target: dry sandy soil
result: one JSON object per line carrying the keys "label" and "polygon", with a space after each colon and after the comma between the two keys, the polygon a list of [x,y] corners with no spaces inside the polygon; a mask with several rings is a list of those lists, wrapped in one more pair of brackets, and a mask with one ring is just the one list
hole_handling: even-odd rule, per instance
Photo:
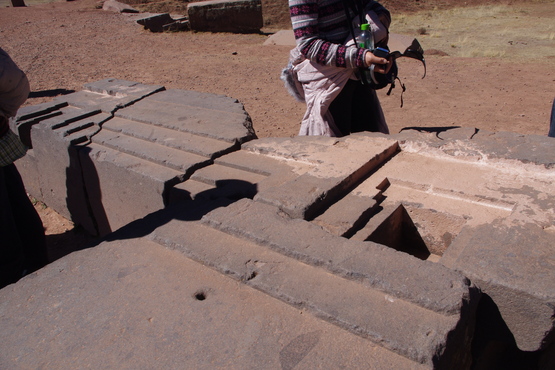
{"label": "dry sandy soil", "polygon": [[[237,34],[184,32],[176,33],[151,33],[135,23],[130,16],[99,10],[97,0],[81,0],[38,4],[27,0],[28,8],[7,8],[8,0],[0,0],[0,44],[29,76],[33,93],[42,97],[30,98],[26,104],[38,104],[51,98],[51,92],[58,90],[80,90],[83,84],[111,77],[164,86],[169,89],[186,89],[227,95],[238,99],[250,115],[258,137],[295,136],[305,107],[287,94],[278,76],[287,62],[290,46],[262,46],[270,33],[290,27],[286,0],[262,0],[265,25],[262,34]],[[462,126],[491,131],[509,131],[524,134],[547,135],[551,103],[555,96],[555,3],[551,1],[518,2],[475,0],[465,2],[458,0],[394,0],[381,2],[393,11],[392,32],[418,37],[425,50],[428,67],[426,79],[421,79],[423,69],[419,64],[407,61],[399,62],[400,75],[408,90],[403,94],[404,105],[401,109],[401,89],[397,88],[390,97],[380,90],[381,99],[391,132],[398,132],[405,127],[431,127]],[[72,232],[72,224],[39,203],[38,208],[46,226],[50,243],[64,243],[64,236]],[[149,8],[183,13],[184,3],[165,2],[153,5]]]}

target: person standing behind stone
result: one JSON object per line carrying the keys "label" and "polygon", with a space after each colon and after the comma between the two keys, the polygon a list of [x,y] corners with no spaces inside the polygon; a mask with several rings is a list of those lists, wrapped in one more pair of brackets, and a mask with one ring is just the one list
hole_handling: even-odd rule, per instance
{"label": "person standing behind stone", "polygon": [[282,71],[282,77],[289,92],[299,100],[306,103],[307,107],[298,135],[343,136],[362,131],[375,131],[389,133],[383,112],[376,93],[370,86],[361,84],[355,77],[355,71],[375,65],[375,72],[386,73],[391,65],[388,59],[375,56],[369,49],[361,48],[351,43],[350,25],[353,18],[359,19],[359,15],[372,19],[374,39],[376,46],[387,43],[388,29],[391,18],[389,12],[376,1],[366,0],[289,0],[290,15],[297,46],[290,54],[289,66]]}
{"label": "person standing behind stone", "polygon": [[19,108],[26,100],[30,91],[28,80],[24,72],[20,70],[7,53],[0,48],[0,288],[15,282],[24,276],[42,267],[48,263],[44,229],[40,218],[26,193],[23,182],[14,162],[26,154],[27,149],[9,127],[9,118],[15,116]]}

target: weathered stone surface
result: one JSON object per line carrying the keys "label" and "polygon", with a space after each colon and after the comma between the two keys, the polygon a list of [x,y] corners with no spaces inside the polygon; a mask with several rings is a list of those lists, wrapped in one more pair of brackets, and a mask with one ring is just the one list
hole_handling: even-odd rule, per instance
{"label": "weathered stone surface", "polygon": [[[337,260],[343,259],[350,244],[354,247],[358,243],[352,243],[330,235],[320,230],[321,235],[314,237],[318,229],[306,221],[285,219],[281,220],[276,208],[254,202],[240,201],[224,208],[215,203],[197,213],[181,208],[168,217],[172,221],[167,222],[153,218],[143,222],[163,225],[154,231],[151,237],[160,243],[179,250],[189,257],[296,307],[306,310],[316,316],[410,358],[417,362],[442,367],[453,361],[453,353],[443,352],[448,333],[457,338],[458,344],[464,347],[459,329],[454,329],[458,322],[469,320],[467,308],[454,308],[454,312],[442,314],[408,302],[392,294],[396,287],[394,282],[390,291],[376,290],[370,287],[357,269],[344,272],[351,279],[336,273],[330,274],[330,266],[298,257],[292,249],[302,246],[311,240],[319,241],[321,249],[336,249],[329,251],[330,255],[337,254]],[[253,220],[249,215],[256,215],[256,230],[244,240],[245,235],[233,228],[241,220]],[[203,223],[212,226],[223,218],[232,224],[219,224],[218,229],[237,236],[233,237],[204,226],[190,223],[185,227],[183,220],[197,220],[204,212]],[[468,286],[455,284],[448,295],[453,299],[467,301],[469,292]],[[357,253],[366,263],[365,253],[377,260],[380,256],[375,249],[362,247]],[[269,224],[274,225],[276,235],[287,228],[288,236],[282,235],[277,241],[271,234],[258,232],[267,229]],[[395,279],[406,279],[418,285],[416,276],[399,276]],[[451,277],[458,279],[455,274],[449,277],[442,274],[442,278],[436,277],[434,285]],[[430,264],[431,270],[427,270],[427,276],[432,280],[433,270],[437,265]],[[413,316],[422,319],[415,322]],[[431,291],[436,287],[427,286]],[[229,213],[230,206],[235,210]],[[369,271],[373,270],[372,266],[368,266]],[[443,288],[437,293],[442,294]]]}
{"label": "weathered stone surface", "polygon": [[195,169],[206,166],[210,163],[210,158],[169,147],[148,141],[135,138],[131,136],[116,134],[107,130],[103,130],[93,137],[93,142],[136,157],[164,166],[174,169],[188,175],[192,174]]}
{"label": "weathered stone surface", "polygon": [[164,166],[94,143],[81,149],[81,163],[83,171],[84,182],[87,190],[89,205],[97,225],[99,234],[104,235],[148,214],[158,210],[164,208],[168,189],[182,180],[183,172]]}
{"label": "weathered stone surface", "polygon": [[314,223],[318,224],[332,234],[339,236],[345,236],[349,234],[351,230],[356,229],[359,223],[367,221],[375,211],[378,204],[376,200],[372,197],[360,197],[349,194],[328,208],[325,212],[314,219]]}
{"label": "weathered stone surface", "polygon": [[87,199],[81,174],[81,167],[78,156],[79,147],[90,139],[90,137],[100,130],[100,124],[109,118],[110,116],[97,110],[85,110],[69,106],[58,110],[58,114],[53,117],[49,114],[36,118],[38,123],[32,126],[31,135],[34,147],[33,151],[37,173],[26,173],[24,179],[28,177],[34,177],[38,178],[40,189],[40,196],[43,201],[63,216],[81,225],[91,233],[96,234],[94,223],[89,214],[87,204]]}
{"label": "weathered stone surface", "polygon": [[287,305],[257,290],[228,278],[185,257],[143,238],[105,243],[91,249],[74,253],[25,278],[17,284],[0,290],[0,327],[3,337],[0,349],[0,367],[4,369],[49,367],[56,368],[129,368],[200,369],[229,368],[234,369],[257,368],[372,368],[423,369],[428,368],[309,314],[305,309]]}
{"label": "weathered stone surface", "polygon": [[[492,298],[520,349],[527,351],[542,350],[552,345],[552,298],[553,286],[537,288],[530,281],[552,281],[553,268],[544,261],[551,259],[548,246],[553,243],[552,237],[555,220],[555,197],[552,190],[555,174],[551,168],[555,157],[547,137],[526,137],[519,143],[518,135],[507,133],[487,134],[487,140],[478,133],[472,139],[448,141],[438,146],[433,142],[407,139],[401,144],[402,152],[355,190],[372,189],[386,178],[388,183],[383,195],[391,201],[398,200],[418,210],[427,210],[451,216],[441,223],[446,226],[443,233],[449,241],[439,262],[464,273]],[[411,171],[415,167],[420,171]]]}
{"label": "weathered stone surface", "polygon": [[150,15],[146,17],[139,19],[136,22],[141,25],[145,28],[153,32],[160,32],[164,31],[164,26],[175,22],[173,18],[167,13],[158,14]]}
{"label": "weathered stone surface", "polygon": [[[311,265],[323,267],[346,278],[355,278],[374,288],[389,292],[398,298],[408,300],[414,303],[440,313],[455,314],[460,309],[461,297],[468,288],[468,281],[462,276],[431,263],[421,261],[407,254],[397,252],[382,245],[366,242],[355,242],[333,236],[315,225],[303,220],[290,218],[282,215],[272,206],[244,199],[224,208],[219,209],[204,216],[203,221],[211,226],[227,233],[251,240],[269,247],[285,255],[290,256]],[[401,276],[396,268],[389,270],[383,266],[403,265],[414,276],[410,279],[415,285],[408,286],[406,276]],[[418,284],[428,287],[421,290],[417,288]],[[257,221],[253,223],[247,215],[254,217]]]}
{"label": "weathered stone surface", "polygon": [[555,291],[552,284],[555,278],[553,247],[555,243],[555,230],[547,230],[537,225],[530,223],[519,226],[514,225],[510,226],[497,222],[491,224],[465,228],[447,251],[440,263],[462,272],[480,287],[484,293],[488,294],[496,304],[503,318],[514,336],[519,348],[525,351],[534,351],[548,347],[554,330],[552,318],[555,314]]}
{"label": "weathered stone surface", "polygon": [[[213,94],[205,94],[191,91],[177,90],[170,90],[161,92],[136,103],[129,109],[119,110],[114,116],[163,127],[233,143],[241,143],[251,140],[255,137],[250,118],[240,103],[235,99]],[[164,114],[160,115],[161,110]]]}
{"label": "weathered stone surface", "polygon": [[[255,199],[262,202],[275,205],[292,217],[309,219],[314,217],[335,202],[337,198],[345,195],[365,176],[383,163],[398,151],[398,143],[383,136],[374,136],[373,145],[369,146],[366,141],[368,134],[360,134],[341,139],[319,137],[306,139],[301,137],[294,140],[290,139],[267,139],[254,141],[243,146],[247,150],[288,160],[293,170],[298,176],[275,187],[258,193]],[[295,168],[295,162],[301,166]]]}
{"label": "weathered stone surface", "polygon": [[[465,128],[466,129],[446,130],[436,135],[432,134],[419,133],[414,130],[406,130],[391,137],[404,141],[403,150],[418,151],[418,147],[431,153],[432,148],[439,149],[433,153],[452,156],[458,159],[466,159],[483,163],[512,165],[512,163],[529,163],[550,170],[555,167],[555,148],[548,137],[536,135],[523,135],[510,132],[499,132],[495,133]],[[475,131],[475,135],[470,135],[471,131]],[[466,140],[463,136],[469,136]]]}
{"label": "weathered stone surface", "polygon": [[162,85],[145,85],[140,83],[111,78],[86,84],[82,90],[72,94],[62,96],[54,99],[54,102],[64,103],[65,102],[72,106],[84,109],[99,109],[106,113],[112,113],[118,109],[128,106],[150,95],[165,89]]}
{"label": "weathered stone surface", "polygon": [[226,153],[239,149],[236,145],[228,142],[191,134],[186,132],[169,129],[159,126],[155,126],[136,121],[132,121],[116,117],[103,124],[103,131],[110,131],[123,134],[127,136],[163,145],[167,147],[185,151],[212,159],[219,157]]}
{"label": "weathered stone surface", "polygon": [[[83,91],[57,98],[51,103],[22,110],[16,120],[20,135],[35,143],[34,156],[25,159],[22,165],[24,177],[38,197],[64,216],[83,226],[91,233],[104,235],[134,220],[164,207],[170,201],[170,188],[188,178],[197,170],[212,163],[215,158],[239,149],[240,144],[255,137],[249,117],[237,100],[217,95],[183,91],[164,91],[164,86],[150,85],[115,79],[107,79],[85,85]],[[165,106],[168,114],[159,121],[157,111]],[[32,177],[39,178],[39,186],[34,186]],[[122,186],[130,191],[120,192]]]}
{"label": "weathered stone surface", "polygon": [[191,29],[197,31],[220,32],[251,33],[258,33],[263,26],[262,9],[261,0],[214,0],[208,1],[193,2],[188,4],[188,13]]}
{"label": "weathered stone surface", "polygon": [[[98,91],[87,91],[90,104],[38,109],[25,120],[40,118],[29,131],[32,140],[50,135],[73,144],[68,149],[78,151],[90,207],[103,233],[124,226],[106,237],[120,249],[128,238],[150,250],[162,245],[186,256],[181,277],[207,270],[218,280],[225,274],[265,298],[259,309],[263,315],[286,302],[321,325],[329,325],[350,337],[364,338],[366,345],[378,344],[376,353],[388,348],[392,361],[386,368],[418,367],[421,362],[428,368],[469,368],[471,357],[475,368],[489,368],[503,352],[547,370],[555,357],[553,326],[553,269],[551,247],[554,242],[555,207],[553,159],[549,145],[552,139],[451,127],[406,131],[393,135],[362,133],[342,138],[309,137],[256,139],[250,119],[239,102],[228,97],[176,90],[158,91],[139,99],[115,92],[110,99],[110,80],[97,85]],[[202,354],[235,364],[217,354],[220,344],[209,340]],[[99,309],[113,312],[138,300],[135,295],[126,295],[115,310],[112,303]],[[201,331],[229,338],[226,327],[209,324]],[[83,287],[77,276],[81,271],[72,267],[66,288]],[[14,333],[19,321],[0,321],[3,332]],[[130,292],[142,282],[131,274],[124,274]],[[103,123],[79,124],[101,114],[109,115]],[[173,305],[174,295],[158,295],[162,305]],[[112,258],[90,252],[97,265]],[[283,347],[276,346],[264,353],[272,359]],[[41,305],[49,315],[56,315],[57,306]],[[106,287],[114,279],[96,279]],[[398,354],[409,359],[399,366]],[[234,351],[234,361],[246,358]],[[115,81],[124,90],[133,86]],[[484,293],[477,308],[479,287]],[[194,368],[206,362],[191,360]],[[71,354],[81,358],[83,353],[73,350]],[[96,104],[93,95],[107,103]],[[161,265],[148,273],[157,275]],[[58,285],[52,279],[40,283]],[[368,367],[357,359],[356,367]],[[87,112],[81,120],[77,110]],[[99,325],[96,318],[86,325]],[[478,334],[470,348],[473,332]],[[30,276],[19,285],[29,284]],[[97,292],[87,284],[86,291]],[[53,123],[48,131],[44,122]]]}

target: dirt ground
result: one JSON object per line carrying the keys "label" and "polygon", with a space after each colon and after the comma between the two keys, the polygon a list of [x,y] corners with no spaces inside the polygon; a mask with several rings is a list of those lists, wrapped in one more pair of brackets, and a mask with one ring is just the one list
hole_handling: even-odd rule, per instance
{"label": "dirt ground", "polygon": [[[111,77],[164,86],[169,89],[185,89],[226,95],[238,99],[250,115],[258,137],[289,137],[297,134],[305,106],[287,94],[279,78],[280,72],[287,62],[290,46],[262,46],[268,35],[280,29],[290,28],[286,0],[263,0],[265,27],[260,34],[191,33],[151,33],[134,22],[129,15],[99,10],[97,0],[80,0],[39,4],[29,2],[26,8],[10,8],[7,0],[0,0],[0,45],[28,75],[35,98],[30,98],[26,104],[33,105],[51,99],[56,91],[81,89],[83,84]],[[404,0],[381,2],[393,11],[392,32],[401,32],[418,38],[426,51],[427,77],[421,80],[423,69],[417,62],[399,61],[400,76],[407,89],[402,97],[405,105],[401,108],[401,88],[395,89],[390,97],[382,89],[379,93],[391,132],[398,132],[405,127],[435,127],[456,126],[471,127],[489,131],[509,131],[524,134],[547,135],[552,101],[555,97],[555,29],[552,21],[555,17],[555,3],[548,1],[519,2],[476,0],[464,2],[457,0]],[[73,232],[72,225],[47,207],[37,204],[51,243],[63,243],[63,236]],[[481,40],[482,44],[471,47],[477,50],[491,50],[483,44],[489,42],[503,48],[502,52],[484,52],[469,56],[461,52],[471,48],[469,42]],[[487,32],[466,21],[456,7],[478,9],[468,19],[479,20]],[[517,38],[526,34],[527,27],[538,27],[542,32],[533,31],[538,37]],[[493,27],[502,18],[507,17],[507,22]],[[489,12],[491,5],[497,6],[495,15]],[[171,10],[182,9],[184,3],[180,3]],[[486,39],[486,35],[496,35],[494,39]],[[394,22],[401,19],[397,30]]]}

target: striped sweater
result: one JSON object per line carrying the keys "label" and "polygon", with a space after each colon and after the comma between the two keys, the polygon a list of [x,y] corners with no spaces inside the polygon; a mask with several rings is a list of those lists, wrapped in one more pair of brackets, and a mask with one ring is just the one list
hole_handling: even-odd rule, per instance
{"label": "striped sweater", "polygon": [[[364,56],[367,50],[351,46],[347,47],[344,44],[350,34],[350,29],[348,24],[344,6],[344,0],[289,0],[289,6],[292,24],[297,45],[302,55],[308,59],[319,64],[348,68],[365,67]],[[377,13],[388,11],[377,3],[371,8]]]}

